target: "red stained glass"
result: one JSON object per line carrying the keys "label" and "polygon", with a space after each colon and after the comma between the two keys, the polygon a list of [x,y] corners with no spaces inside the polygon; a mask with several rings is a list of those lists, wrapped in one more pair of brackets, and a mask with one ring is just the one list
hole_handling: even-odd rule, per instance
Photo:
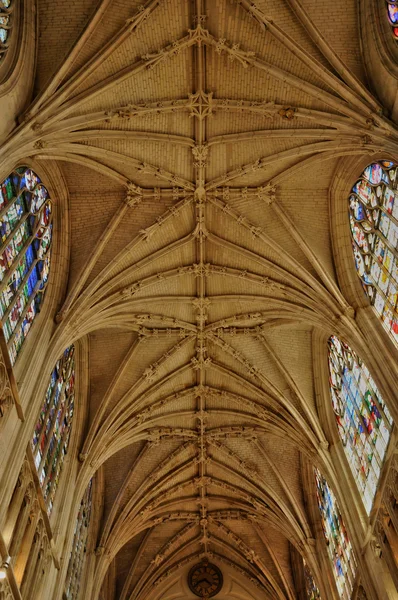
{"label": "red stained glass", "polygon": [[380,321],[394,342],[398,347],[398,200],[398,174],[397,165],[390,161],[381,161],[370,164],[353,187],[349,199],[349,215],[355,265],[363,287]]}
{"label": "red stained glass", "polygon": [[55,496],[63,466],[64,459],[67,454],[74,411],[75,380],[74,363],[74,347],[72,346],[65,350],[64,354],[57,362],[51,375],[44,402],[42,406],[31,443],[35,463],[40,483],[49,515],[52,510]]}
{"label": "red stained glass", "polygon": [[321,517],[323,532],[326,540],[327,550],[332,566],[335,580],[339,595],[342,600],[350,600],[354,584],[356,568],[356,560],[338,504],[333,492],[325,479],[319,471],[315,468],[315,474],[317,493],[318,505]]}
{"label": "red stained glass", "polygon": [[0,234],[1,238],[0,261],[0,315],[11,361],[14,364],[36,316],[40,310],[47,284],[50,264],[50,250],[52,235],[52,207],[48,192],[35,172],[26,167],[19,167],[0,184]]}
{"label": "red stained glass", "polygon": [[387,4],[387,17],[391,26],[392,26],[392,30],[394,37],[394,38],[398,38],[398,27],[394,26],[398,24],[398,2],[394,0],[386,0]]}
{"label": "red stained glass", "polygon": [[369,515],[372,506],[389,441],[393,422],[392,418],[377,387],[366,366],[351,348],[332,335],[328,343],[331,399],[338,429],[348,461],[366,510]]}

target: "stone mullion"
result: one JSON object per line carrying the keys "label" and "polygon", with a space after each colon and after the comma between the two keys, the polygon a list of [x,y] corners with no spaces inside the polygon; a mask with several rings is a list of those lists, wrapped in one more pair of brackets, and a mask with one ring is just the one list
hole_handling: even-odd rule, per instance
{"label": "stone mullion", "polygon": [[19,189],[19,190],[15,196],[0,210],[0,220],[4,216],[15,203],[18,198],[24,190]]}
{"label": "stone mullion", "polygon": [[[39,475],[43,468],[48,451],[57,421],[58,410],[62,404],[62,400],[64,392],[66,385],[66,379],[62,386],[59,398],[59,404],[56,406],[54,406],[55,413],[54,418],[49,431],[48,436],[43,452],[39,467],[37,470]],[[67,403],[65,398],[60,421],[61,425],[65,412]],[[47,422],[45,421],[43,429],[43,436]],[[53,405],[49,407],[51,411]],[[43,486],[45,485],[43,482]]]}
{"label": "stone mullion", "polygon": [[3,318],[2,316],[2,321],[5,322],[9,316],[11,312],[14,307],[15,301],[19,296],[20,295],[18,292],[22,291],[34,269],[35,269],[37,265],[42,259],[35,258],[31,266],[25,276],[21,282],[16,294],[13,299],[12,299],[10,304],[4,313]]}
{"label": "stone mullion", "polygon": [[71,574],[71,586],[72,598],[75,598],[76,591],[78,591],[80,583],[82,569],[82,565],[84,553],[82,549],[83,540],[84,532],[84,522],[82,518],[77,537],[79,545],[75,554]]}
{"label": "stone mullion", "polygon": [[35,286],[33,291],[27,300],[26,304],[22,313],[14,329],[12,334],[7,342],[7,347],[10,348],[15,338],[16,334],[19,330],[34,299],[39,289],[42,282],[40,279]]}
{"label": "stone mullion", "polygon": [[[7,275],[0,284],[0,293],[4,291],[7,285],[8,280],[12,277],[16,269],[21,258],[25,253],[28,248],[35,238],[40,229],[47,229],[51,226],[52,222],[52,215],[50,218],[48,225],[42,225],[40,222],[40,218],[46,205],[48,201],[44,203],[37,216],[36,223],[35,227],[17,255],[14,260],[10,268],[7,272]],[[17,231],[15,229],[14,233]]]}
{"label": "stone mullion", "polygon": [[71,589],[71,595],[73,599],[77,597],[77,595],[76,595],[79,590],[81,567],[82,559],[81,552],[79,552],[76,557],[76,560],[74,565],[73,576],[72,584]]}
{"label": "stone mullion", "polygon": [[[55,469],[50,487],[46,500],[47,505],[54,504],[56,488],[53,493],[53,487],[57,476],[60,476],[60,472],[63,462],[63,461],[58,460],[56,465],[56,469]],[[71,430],[71,426],[66,432],[61,441],[62,445],[60,451],[60,455],[61,455],[65,447],[69,442],[69,438]],[[52,507],[49,509],[52,510]]]}
{"label": "stone mullion", "polygon": [[[50,412],[54,405],[54,400],[57,388],[57,385],[59,381],[61,376],[58,376],[53,389],[43,421],[43,423],[39,437],[36,445],[33,451],[33,455],[35,459],[39,452],[40,448],[40,443],[45,433],[47,423],[50,416]],[[60,393],[60,398],[61,398],[67,381],[64,381]],[[40,466],[37,470],[40,474],[41,463]],[[63,371],[61,365],[59,371]],[[44,449],[43,454],[46,453]]]}
{"label": "stone mullion", "polygon": [[[54,476],[58,471],[58,466],[60,463],[60,459],[63,449],[65,446],[65,440],[69,433],[69,428],[70,427],[66,426],[61,438],[60,443],[59,457],[57,463],[57,467],[54,471]],[[49,469],[46,476],[41,489],[45,490],[46,485],[48,482],[50,474],[52,471],[52,466],[58,444],[56,443],[52,452],[49,460],[48,465],[51,466],[51,471],[49,467]],[[65,400],[64,408],[61,416],[60,423],[62,424],[66,411],[69,406]],[[50,489],[47,495],[46,501],[50,496],[51,492],[54,482],[55,478],[53,478],[51,482]],[[44,496],[44,490],[43,493]]]}
{"label": "stone mullion", "polygon": [[[26,252],[28,247],[32,243],[40,229],[47,229],[51,226],[52,222],[52,218],[51,216],[48,225],[44,227],[40,222],[39,218],[36,226],[24,244],[22,248],[15,257],[14,261],[11,266],[9,271],[7,271],[7,275],[0,284],[0,293],[2,293],[6,287],[8,281],[13,275],[16,270],[19,263],[22,258]],[[46,255],[45,255],[39,260],[44,260]],[[41,210],[38,216],[41,216],[42,212]]]}
{"label": "stone mullion", "polygon": [[73,598],[74,589],[76,586],[76,582],[77,578],[76,576],[78,568],[79,560],[78,544],[80,540],[81,533],[83,526],[83,518],[79,521],[81,522],[77,521],[77,525],[75,533],[73,538],[71,554],[70,561],[70,572],[68,568],[68,571],[66,581],[70,588],[71,593]]}
{"label": "stone mullion", "polygon": [[[3,254],[7,247],[15,236],[18,230],[26,221],[31,214],[29,211],[25,211],[25,212],[20,218],[17,222],[16,226],[15,227],[9,234],[5,240],[0,247],[0,254]],[[15,202],[16,198],[14,201]]]}

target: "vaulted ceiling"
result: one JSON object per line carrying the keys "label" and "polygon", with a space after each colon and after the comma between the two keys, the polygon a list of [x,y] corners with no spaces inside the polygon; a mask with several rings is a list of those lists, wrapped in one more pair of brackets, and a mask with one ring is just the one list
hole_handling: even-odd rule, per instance
{"label": "vaulted ceiling", "polygon": [[172,0],[80,2],[75,5],[39,0],[39,37],[34,100],[6,146],[10,162],[30,156],[42,164],[57,163],[69,195],[70,255],[68,287],[54,327],[58,353],[71,341],[88,337],[89,415],[81,455],[87,477],[103,464],[104,510],[98,542],[97,592],[105,599],[194,597],[186,586],[186,571],[205,555],[229,575],[228,591],[240,585],[238,597],[295,598],[290,547],[302,550],[311,564],[309,548],[316,533],[306,506],[303,458],[333,471],[325,455],[327,443],[317,410],[329,398],[315,396],[312,339],[317,331],[359,336],[350,306],[339,290],[334,266],[328,197],[330,186],[343,157],[396,151],[397,137],[393,123],[381,111],[364,69],[356,1],[270,0]]}

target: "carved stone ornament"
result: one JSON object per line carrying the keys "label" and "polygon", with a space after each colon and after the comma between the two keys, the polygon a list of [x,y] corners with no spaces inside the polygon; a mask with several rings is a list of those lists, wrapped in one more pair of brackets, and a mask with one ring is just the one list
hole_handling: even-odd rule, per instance
{"label": "carved stone ornament", "polygon": [[14,401],[11,389],[10,383],[5,364],[1,360],[0,365],[0,417],[2,417],[7,409],[14,403]]}
{"label": "carved stone ornament", "polygon": [[191,591],[197,596],[204,598],[209,598],[214,596],[221,591],[223,583],[223,577],[221,571],[216,565],[209,563],[206,560],[192,567],[188,575],[188,584]]}
{"label": "carved stone ornament", "polygon": [[367,600],[367,596],[365,590],[361,584],[358,589],[357,600]]}
{"label": "carved stone ornament", "polygon": [[206,166],[208,155],[209,149],[207,144],[203,144],[199,145],[196,145],[192,147],[192,151],[194,159],[194,166],[198,168],[201,168]]}

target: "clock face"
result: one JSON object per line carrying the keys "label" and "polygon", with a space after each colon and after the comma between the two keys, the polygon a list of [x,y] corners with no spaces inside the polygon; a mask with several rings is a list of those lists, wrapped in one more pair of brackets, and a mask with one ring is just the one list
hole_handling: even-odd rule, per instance
{"label": "clock face", "polygon": [[188,577],[188,583],[191,590],[197,596],[204,598],[208,598],[214,596],[222,589],[223,579],[221,571],[215,565],[208,563],[202,563],[194,566],[190,571]]}

